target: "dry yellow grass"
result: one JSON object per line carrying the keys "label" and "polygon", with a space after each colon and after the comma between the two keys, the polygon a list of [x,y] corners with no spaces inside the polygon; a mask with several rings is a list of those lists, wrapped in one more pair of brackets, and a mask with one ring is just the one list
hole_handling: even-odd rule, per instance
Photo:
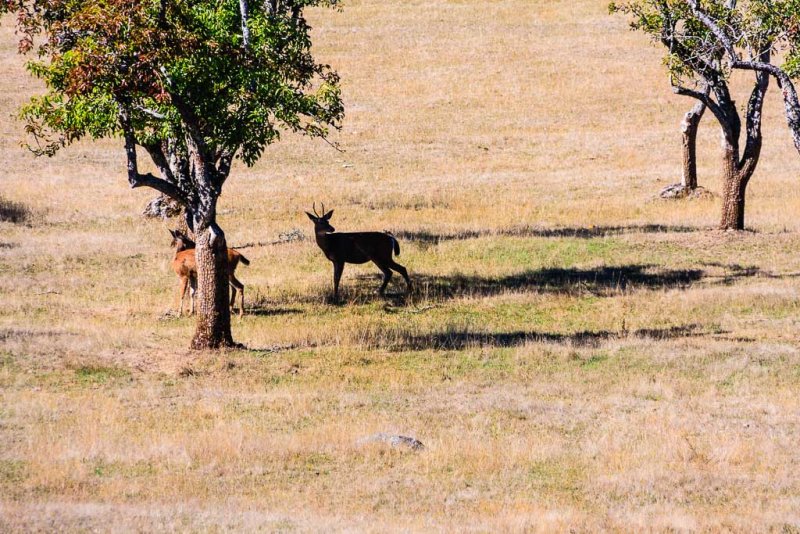
{"label": "dry yellow grass", "polygon": [[[341,155],[323,143],[286,136],[255,168],[236,167],[222,200],[221,222],[232,244],[267,243],[243,249],[253,264],[240,270],[251,312],[234,323],[234,336],[251,350],[220,353],[189,352],[192,319],[162,318],[176,290],[165,225],[138,217],[151,193],[126,188],[120,141],[81,143],[50,160],[36,159],[18,145],[22,126],[8,115],[39,88],[23,73],[8,19],[0,26],[1,196],[30,206],[35,216],[29,225],[0,224],[0,530],[536,531],[661,530],[796,531],[799,527],[800,339],[798,335],[800,163],[784,127],[778,95],[768,94],[764,157],[748,193],[748,226],[756,231],[735,235],[714,233],[719,201],[657,202],[653,196],[679,176],[678,122],[690,103],[669,93],[657,50],[605,11],[605,1],[349,1],[342,13],[314,13],[318,53],[342,74],[348,117],[336,138],[347,151]],[[332,269],[311,240],[269,245],[294,228],[312,232],[303,211],[316,199],[335,209],[337,229],[390,229],[401,236],[402,258],[419,286],[411,303],[375,299],[374,267],[347,267],[344,279],[346,306],[327,305]],[[716,127],[707,119],[700,128],[700,183],[718,191]],[[359,441],[379,431],[413,435],[427,446],[419,453]]]}

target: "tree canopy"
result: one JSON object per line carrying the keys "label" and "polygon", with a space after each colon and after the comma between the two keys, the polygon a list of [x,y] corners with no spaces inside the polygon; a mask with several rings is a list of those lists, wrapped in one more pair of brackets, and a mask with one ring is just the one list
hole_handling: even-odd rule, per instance
{"label": "tree canopy", "polygon": [[[611,2],[610,11],[628,14],[631,18],[631,28],[647,33],[655,42],[663,44],[667,50],[663,60],[668,70],[673,88],[676,93],[694,97],[706,103],[725,129],[725,123],[736,122],[735,118],[729,117],[722,108],[718,89],[727,83],[734,70],[747,70],[764,73],[775,78],[782,91],[788,124],[796,147],[800,153],[800,102],[791,79],[800,76],[800,0],[636,0],[627,2]],[[782,64],[775,64],[771,58],[782,56]],[[727,131],[725,135],[734,135],[737,131]]]}
{"label": "tree canopy", "polygon": [[329,126],[338,126],[343,114],[337,75],[326,65],[316,62],[312,55],[309,27],[302,13],[305,6],[336,6],[336,0],[310,0],[266,1],[251,9],[241,0],[196,1],[190,0],[43,0],[23,1],[5,0],[3,11],[16,11],[21,52],[35,52],[36,57],[27,63],[31,73],[44,81],[49,92],[32,100],[22,111],[28,130],[36,139],[34,149],[47,155],[87,135],[95,138],[120,135],[129,124],[138,145],[147,146],[167,139],[181,143],[187,134],[216,162],[228,163],[234,155],[250,166],[259,158],[266,146],[279,138],[282,128],[324,137]]}

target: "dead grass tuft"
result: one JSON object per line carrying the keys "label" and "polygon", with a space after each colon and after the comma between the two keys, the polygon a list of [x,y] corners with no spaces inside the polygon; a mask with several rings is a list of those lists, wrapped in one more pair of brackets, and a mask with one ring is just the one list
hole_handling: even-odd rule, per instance
{"label": "dead grass tuft", "polygon": [[33,213],[31,209],[22,203],[13,201],[0,197],[0,222],[9,222],[15,224],[23,224],[31,222],[33,218]]}

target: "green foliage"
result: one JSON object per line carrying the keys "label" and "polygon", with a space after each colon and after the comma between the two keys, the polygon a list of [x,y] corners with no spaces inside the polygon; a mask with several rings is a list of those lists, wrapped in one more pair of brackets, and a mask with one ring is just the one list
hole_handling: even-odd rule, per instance
{"label": "green foliage", "polygon": [[328,66],[316,62],[311,53],[310,29],[302,15],[302,9],[309,6],[335,6],[338,2],[327,0],[302,0],[285,2],[274,12],[268,11],[266,2],[252,2],[248,16],[249,44],[243,42],[242,17],[238,0],[150,0],[135,2],[123,0],[36,0],[25,3],[7,1],[0,3],[0,11],[17,13],[20,51],[37,53],[27,66],[31,73],[44,81],[49,92],[34,99],[20,112],[37,144],[34,148],[38,153],[53,154],[60,147],[87,136],[97,138],[120,134],[118,115],[120,105],[129,109],[137,140],[141,143],[184,138],[187,115],[196,118],[196,125],[211,153],[232,152],[252,166],[267,145],[278,139],[282,130],[291,130],[314,136],[326,136],[330,127],[338,127],[343,114],[338,76]]}
{"label": "green foliage", "polygon": [[[722,42],[696,17],[686,0],[636,0],[628,2],[609,4],[609,12],[628,15],[632,29],[649,35],[653,41],[664,45],[667,50],[663,61],[674,81],[682,82],[688,79],[708,77],[711,71],[725,79],[731,73],[726,67],[726,58]],[[764,42],[773,49],[786,52],[785,68],[794,76],[800,73],[798,57],[800,53],[800,0],[752,0],[739,2],[731,10],[727,1],[717,0],[700,1],[700,8],[733,36],[733,45],[742,52],[744,57],[757,56],[757,51]]]}

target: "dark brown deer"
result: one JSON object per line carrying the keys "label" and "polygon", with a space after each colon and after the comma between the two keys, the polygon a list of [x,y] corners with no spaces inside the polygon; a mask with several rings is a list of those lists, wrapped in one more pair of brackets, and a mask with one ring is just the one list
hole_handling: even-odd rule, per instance
{"label": "dark brown deer", "polygon": [[[172,268],[179,278],[178,298],[179,302],[178,314],[182,315],[184,299],[188,287],[191,293],[190,297],[191,301],[190,315],[194,313],[194,293],[196,288],[197,270],[195,252],[196,245],[194,241],[178,230],[169,230],[173,238],[172,245],[176,250],[175,256],[172,262]],[[238,288],[240,295],[239,317],[243,316],[244,306],[244,286],[235,276],[235,270],[240,262],[245,265],[249,265],[250,261],[238,251],[228,248],[228,275],[231,291],[230,308],[234,309]]]}
{"label": "dark brown deer", "polygon": [[371,261],[383,272],[383,281],[378,291],[382,297],[392,275],[392,271],[399,273],[405,280],[408,294],[411,290],[411,282],[406,268],[394,261],[392,255],[400,255],[400,249],[398,241],[390,232],[343,232],[335,233],[335,229],[329,222],[334,210],[325,213],[324,204],[322,206],[322,215],[317,214],[315,203],[313,207],[314,213],[305,212],[314,224],[316,242],[327,258],[334,264],[334,299],[338,301],[338,290],[345,263],[362,264]]}

